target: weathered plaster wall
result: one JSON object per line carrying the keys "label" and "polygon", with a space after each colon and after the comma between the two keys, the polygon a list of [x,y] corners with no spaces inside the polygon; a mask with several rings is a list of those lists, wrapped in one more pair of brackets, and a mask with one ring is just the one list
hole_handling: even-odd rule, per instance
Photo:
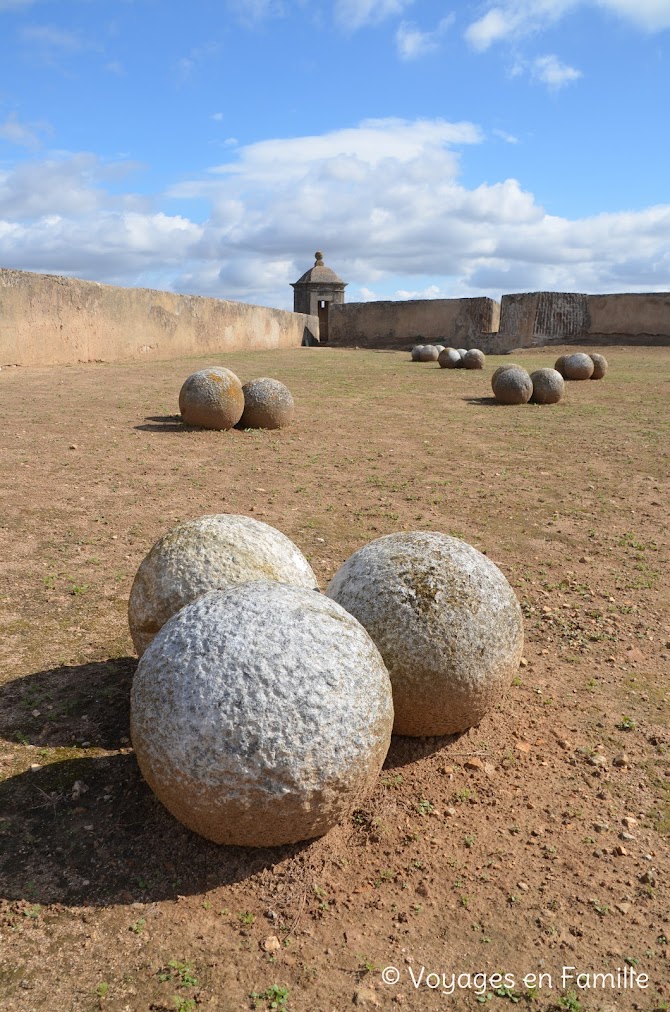
{"label": "weathered plaster wall", "polygon": [[307,334],[318,338],[318,320],[312,316],[218,299],[180,295],[156,290],[115,287],[66,277],[0,269],[0,364],[37,365],[66,364],[92,360],[115,361],[141,358],[168,359],[184,356],[242,350],[277,349],[301,346]]}
{"label": "weathered plaster wall", "polygon": [[481,334],[498,330],[500,309],[498,302],[488,298],[471,298],[471,299],[388,301],[331,305],[329,316],[329,345],[408,349],[422,339],[428,342],[440,340],[444,343],[465,348],[478,346]]}
{"label": "weathered plaster wall", "polygon": [[625,341],[629,343],[654,344],[670,344],[670,292],[656,293],[597,295],[587,295],[588,311],[590,320],[589,335],[592,339],[607,341]]}

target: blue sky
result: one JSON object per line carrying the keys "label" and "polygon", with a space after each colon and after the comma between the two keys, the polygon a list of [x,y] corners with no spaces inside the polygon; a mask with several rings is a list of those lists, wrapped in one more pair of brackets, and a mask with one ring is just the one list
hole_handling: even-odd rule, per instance
{"label": "blue sky", "polygon": [[81,277],[113,284],[159,288],[291,308],[291,285],[312,263],[316,248],[348,284],[347,300],[474,296],[533,290],[603,292],[670,289],[670,132],[668,128],[670,0],[504,0],[449,4],[428,0],[196,0],[187,5],[159,0],[0,0],[0,266]]}

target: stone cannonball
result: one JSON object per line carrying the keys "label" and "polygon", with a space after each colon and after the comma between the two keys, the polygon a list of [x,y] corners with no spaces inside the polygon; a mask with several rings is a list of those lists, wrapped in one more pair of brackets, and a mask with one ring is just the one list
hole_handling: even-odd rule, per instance
{"label": "stone cannonball", "polygon": [[144,654],[134,678],[131,695],[131,738],[141,772],[161,803],[184,825],[215,843],[249,846],[276,846],[322,835],[348,814],[374,786],[389,748],[393,719],[392,691],[388,674],[377,648],[361,624],[333,601],[310,590],[262,581],[204,594],[169,620]]}
{"label": "stone cannonball", "polygon": [[279,582],[310,589],[317,588],[317,579],[308,562],[294,543],[281,532],[265,523],[246,516],[222,514],[202,517],[180,523],[157,541],[139,567],[131,589],[128,610],[129,627],[135,648],[140,658],[156,634],[171,616],[205,592],[225,588],[229,585],[258,580]]}
{"label": "stone cannonball", "polygon": [[518,369],[522,367],[515,363],[510,362],[506,364],[500,365],[493,373],[491,379],[491,385],[493,390],[495,382],[500,374],[506,370],[512,368]]}
{"label": "stone cannonball", "polygon": [[179,394],[179,408],[183,421],[187,424],[212,429],[230,429],[240,420],[244,407],[244,396],[241,382],[232,371],[221,367],[212,367],[192,374],[184,381]]}
{"label": "stone cannonball", "polygon": [[433,346],[438,350],[438,361],[439,359],[439,354],[443,351],[445,350],[445,346],[439,343]]}
{"label": "stone cannonball", "polygon": [[452,734],[477,724],[488,710],[499,702],[518,668],[523,648],[523,626],[521,610],[513,590],[499,569],[480,552],[459,539],[432,532],[410,532],[382,536],[356,552],[340,568],[325,591],[364,625],[379,648],[392,680],[396,733],[414,736]]}
{"label": "stone cannonball", "polygon": [[286,386],[278,380],[269,378],[258,378],[245,383],[242,388],[244,397],[244,409],[238,424],[239,428],[255,428],[276,429],[286,426],[292,421],[294,413],[294,403],[292,395]]}
{"label": "stone cannonball", "polygon": [[594,366],[593,372],[590,378],[593,380],[604,378],[605,375],[608,369],[608,363],[606,359],[602,354],[593,353],[588,356],[592,359]]}
{"label": "stone cannonball", "polygon": [[564,380],[560,373],[556,370],[551,368],[542,368],[530,374],[530,378],[533,386],[532,401],[539,404],[548,404],[557,403],[563,395],[564,391]]}
{"label": "stone cannonball", "polygon": [[434,345],[424,345],[419,352],[419,361],[425,362],[438,361],[439,353]]}
{"label": "stone cannonball", "polygon": [[557,371],[565,378],[564,369],[564,364],[566,357],[565,355],[561,355],[556,361],[553,368]]}
{"label": "stone cannonball", "polygon": [[425,345],[417,345],[412,348],[411,353],[411,361],[420,361],[420,353],[424,346]]}
{"label": "stone cannonball", "polygon": [[441,368],[447,368],[452,369],[460,367],[461,358],[457,350],[447,346],[438,356],[438,362]]}
{"label": "stone cannonball", "polygon": [[527,371],[520,366],[506,369],[500,373],[492,385],[495,398],[500,403],[511,405],[524,404],[528,402],[533,392],[533,384]]}
{"label": "stone cannonball", "polygon": [[469,349],[463,357],[463,364],[465,369],[475,369],[480,370],[484,368],[485,362],[485,357],[482,351],[478,349]]}
{"label": "stone cannonball", "polygon": [[565,356],[562,371],[563,375],[566,380],[584,380],[588,379],[592,376],[594,369],[594,363],[590,356],[584,353],[576,353]]}

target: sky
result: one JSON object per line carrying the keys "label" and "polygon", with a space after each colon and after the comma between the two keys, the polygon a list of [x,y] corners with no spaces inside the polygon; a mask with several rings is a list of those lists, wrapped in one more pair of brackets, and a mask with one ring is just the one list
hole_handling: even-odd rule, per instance
{"label": "sky", "polygon": [[670,0],[485,0],[452,4],[428,0],[131,0],[0,0],[0,267],[293,308],[293,283],[313,264],[316,249],[346,283],[347,302],[387,299],[477,297],[527,291],[632,292],[670,290]]}

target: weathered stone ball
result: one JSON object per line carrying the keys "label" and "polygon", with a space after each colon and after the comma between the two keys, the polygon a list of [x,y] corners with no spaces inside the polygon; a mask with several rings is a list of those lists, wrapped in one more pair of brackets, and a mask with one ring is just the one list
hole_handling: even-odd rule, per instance
{"label": "weathered stone ball", "polygon": [[465,355],[467,350],[460,348],[462,349],[457,349],[458,352],[462,359]]}
{"label": "weathered stone ball", "polygon": [[530,374],[530,378],[533,386],[532,401],[539,404],[548,404],[557,403],[563,395],[564,391],[564,380],[560,373],[556,370],[551,368],[542,368]]}
{"label": "weathered stone ball", "polygon": [[588,356],[592,359],[594,366],[593,372],[590,378],[593,380],[604,378],[605,375],[608,369],[608,363],[606,359],[602,354],[593,353]]}
{"label": "weathered stone ball", "polygon": [[229,429],[236,425],[240,418],[244,409],[244,396],[241,382],[233,372],[223,367],[212,367],[192,374],[184,381],[179,394],[179,408],[183,421],[187,424],[212,429]]}
{"label": "weathered stone ball", "polygon": [[276,429],[286,426],[292,421],[294,413],[294,403],[292,395],[286,386],[278,380],[269,378],[258,378],[245,383],[242,388],[244,399],[244,409],[238,424],[238,428],[255,428]]}
{"label": "weathered stone ball", "polygon": [[434,345],[424,345],[419,352],[419,361],[425,362],[438,361],[439,353]]}
{"label": "weathered stone ball", "polygon": [[491,385],[493,390],[495,382],[500,374],[506,370],[512,368],[524,368],[515,363],[511,362],[498,366],[492,375],[491,380]]}
{"label": "weathered stone ball", "polygon": [[204,593],[240,583],[271,580],[310,589],[317,588],[317,579],[308,562],[294,543],[281,532],[266,523],[249,517],[230,514],[208,515],[180,523],[158,540],[140,565],[134,580],[129,598],[128,617],[131,637],[140,658],[156,634],[171,616]]}
{"label": "weathered stone ball", "polygon": [[490,708],[499,702],[518,668],[523,648],[523,626],[521,610],[513,590],[500,570],[480,552],[459,539],[430,531],[384,535],[353,554],[340,568],[325,591],[363,624],[379,648],[389,671],[393,688],[396,733],[415,736],[454,734],[478,723]]}
{"label": "weathered stone ball", "polygon": [[417,345],[412,348],[411,353],[411,361],[420,361],[420,353],[424,346],[425,345]]}
{"label": "weathered stone ball", "polygon": [[380,653],[363,627],[334,601],[308,590],[269,582],[245,584],[205,594],[167,621],[142,658],[133,681],[131,696],[131,738],[141,772],[161,803],[184,825],[215,843],[269,847],[323,835],[345,816],[372,790],[388,751],[393,721],[392,687]]}
{"label": "weathered stone ball", "polygon": [[492,385],[494,396],[498,402],[509,405],[526,404],[529,400],[533,391],[533,384],[527,371],[520,366],[504,369]]}
{"label": "weathered stone ball", "polygon": [[565,378],[564,367],[566,356],[562,354],[556,361],[553,368],[557,371]]}
{"label": "weathered stone ball", "polygon": [[594,363],[590,356],[584,353],[576,353],[565,356],[563,364],[563,375],[566,380],[585,380],[590,378],[594,370]]}
{"label": "weathered stone ball", "polygon": [[469,349],[463,357],[463,368],[480,370],[484,368],[485,362],[485,357],[482,351],[478,349]]}
{"label": "weathered stone ball", "polygon": [[445,350],[445,346],[441,344],[435,344],[434,347],[436,348],[438,352],[438,357],[441,352]]}
{"label": "weathered stone ball", "polygon": [[446,347],[438,356],[438,362],[441,368],[447,368],[452,369],[460,367],[461,359],[460,354],[454,349],[450,347]]}

